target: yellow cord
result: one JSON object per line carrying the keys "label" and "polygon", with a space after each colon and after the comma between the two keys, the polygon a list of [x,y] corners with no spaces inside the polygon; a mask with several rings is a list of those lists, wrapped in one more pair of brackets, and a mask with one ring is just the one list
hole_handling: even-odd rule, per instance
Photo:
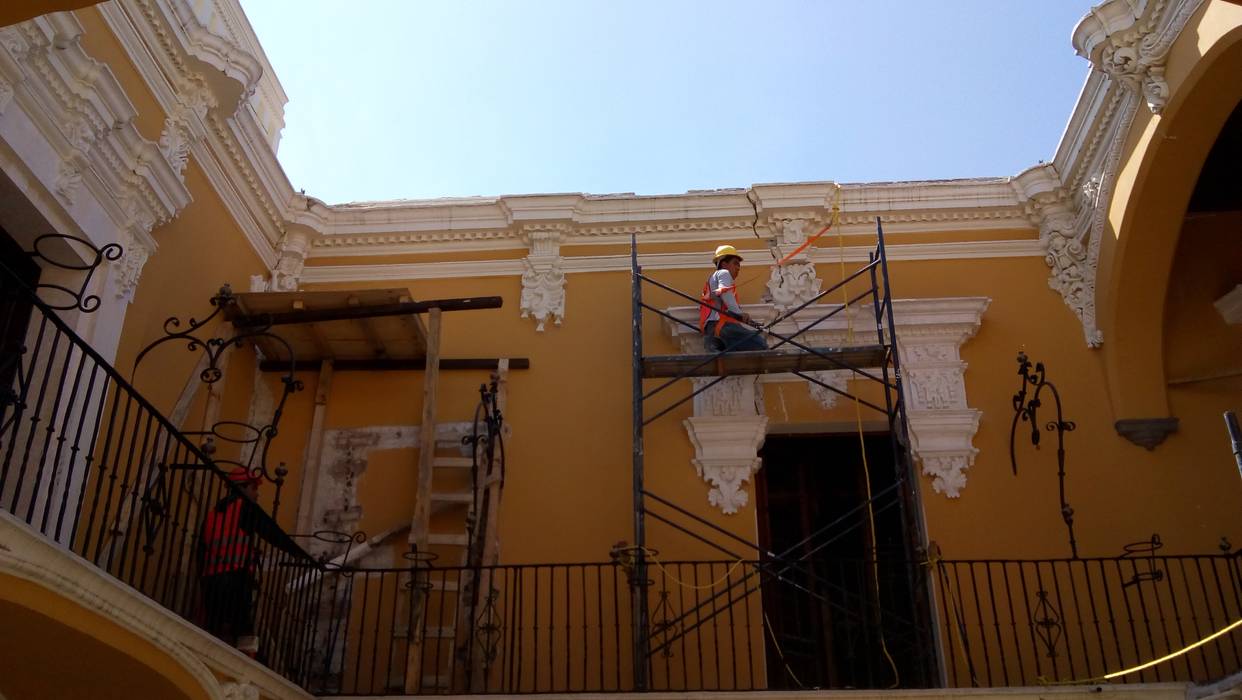
{"label": "yellow cord", "polygon": [[1122,670],[1096,677],[1067,681],[1050,681],[1042,677],[1037,679],[1041,685],[1067,685],[1096,683],[1110,680],[1146,669],[1181,656],[1228,633],[1242,625],[1242,619],[1239,619],[1205,637],[1186,646],[1179,650],[1153,660]]}
{"label": "yellow cord", "polygon": [[764,625],[783,665],[790,676],[801,689],[805,689],[805,686],[796,675],[791,668],[785,658],[783,652],[775,635],[766,611],[762,611]]}
{"label": "yellow cord", "polygon": [[[876,608],[881,649],[894,675],[894,683],[890,688],[900,687],[899,671],[888,649],[883,629],[882,612],[879,606],[880,595],[878,565],[878,549],[870,474],[861,415],[861,407],[858,397],[854,396],[856,427],[864,471],[864,478],[866,489],[866,501],[869,524],[873,581],[877,604]],[[847,323],[847,345],[852,345],[854,340],[854,330],[849,308],[849,295],[845,284],[842,288],[843,307]],[[838,227],[837,232],[840,272],[842,281],[846,278],[843,235]],[[832,226],[835,227],[839,217],[839,203],[841,187],[837,185],[832,212]]]}
{"label": "yellow cord", "polygon": [[690,584],[682,581],[667,570],[659,559],[656,551],[644,547],[642,551],[656,566],[665,576],[676,584],[684,588],[694,590],[705,590],[712,589],[729,580],[732,575],[740,565],[744,563],[744,560],[740,559],[732,564],[728,571],[719,579],[709,584],[703,585]]}

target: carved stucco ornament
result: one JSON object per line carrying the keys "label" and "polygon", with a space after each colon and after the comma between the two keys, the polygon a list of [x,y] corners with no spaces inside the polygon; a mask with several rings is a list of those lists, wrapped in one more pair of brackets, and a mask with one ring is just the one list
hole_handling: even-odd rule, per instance
{"label": "carved stucco ornament", "polygon": [[1038,226],[1045,262],[1050,268],[1049,287],[1060,294],[1064,302],[1081,322],[1088,347],[1098,347],[1103,341],[1102,333],[1097,325],[1095,299],[1095,284],[1099,245],[1092,247],[1092,214],[1100,194],[1100,180],[1098,176],[1087,181],[1077,196],[1070,196],[1063,185],[1059,174],[1052,165],[1039,165],[1024,172],[1015,179],[1015,186],[1033,223]]}
{"label": "carved stucco ornament", "polygon": [[967,406],[964,376],[967,364],[960,359],[960,346],[977,331],[977,323],[972,326],[957,324],[951,328],[928,327],[909,331],[898,329],[898,335],[913,451],[921,463],[923,473],[932,478],[932,489],[950,498],[958,498],[966,483],[966,473],[979,451],[972,444],[983,411]]}
{"label": "carved stucco ornament", "polygon": [[1170,97],[1165,68],[1172,43],[1205,0],[1110,0],[1093,8],[1075,29],[1073,42],[1078,54],[1085,57],[1098,69],[1142,97],[1153,114],[1161,114]]}
{"label": "carved stucco ornament", "polygon": [[[694,397],[694,415],[683,422],[695,450],[695,457],[692,462],[699,476],[711,486],[707,495],[709,503],[726,514],[735,514],[750,501],[745,485],[759,468],[761,461],[757,454],[766,436],[767,417],[761,414],[756,402],[762,398],[756,390],[757,381],[755,376],[726,377]],[[712,378],[695,378],[693,382],[696,390],[711,382]]]}
{"label": "carved stucco ornament", "polygon": [[[807,251],[803,250],[783,265],[771,265],[766,297],[778,310],[785,311],[808,301],[821,292],[822,284]],[[772,251],[782,259],[792,253],[806,241],[808,231],[817,221],[813,216],[805,215],[771,220],[768,225],[775,233]]]}
{"label": "carved stucco ornament", "polygon": [[521,278],[522,288],[520,300],[521,317],[534,319],[538,333],[544,331],[546,323],[551,319],[558,327],[564,321],[566,277],[561,267],[562,259],[559,252],[562,233],[561,227],[548,230],[539,229],[527,231],[525,237],[530,253],[523,261],[526,268]]}

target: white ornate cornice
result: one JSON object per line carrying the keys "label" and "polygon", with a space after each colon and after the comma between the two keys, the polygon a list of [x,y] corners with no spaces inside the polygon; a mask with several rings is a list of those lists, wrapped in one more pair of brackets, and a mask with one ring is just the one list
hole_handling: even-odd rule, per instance
{"label": "white ornate cornice", "polygon": [[236,0],[206,0],[192,4],[179,0],[118,0],[100,5],[100,11],[167,115],[162,142],[179,169],[191,154],[251,244],[270,269],[277,265],[277,247],[288,225],[306,210],[306,198],[295,196],[274,154],[283,124],[283,105],[287,100]]}
{"label": "white ornate cornice", "polygon": [[142,137],[133,123],[137,112],[109,67],[86,54],[79,41],[83,28],[72,13],[55,13],[0,29],[0,86],[0,135],[31,175],[14,179],[32,185],[35,180],[50,193],[76,227],[68,233],[85,236],[97,245],[120,242],[126,253],[111,269],[116,298],[130,300],[143,266],[156,244],[150,233],[158,225],[173,218],[191,200],[175,166],[157,144]]}
{"label": "white ornate cornice", "polygon": [[[484,260],[418,263],[390,263],[307,266],[303,274],[303,283],[335,283],[368,280],[406,280],[475,277],[520,276],[526,268],[521,259]],[[891,244],[887,246],[888,260],[893,261],[978,259],[1045,256],[1039,240],[1011,240],[913,244]],[[710,270],[710,249],[706,245],[703,253],[639,253],[640,265],[647,270],[701,269]],[[561,268],[567,274],[630,271],[630,257],[627,253],[595,256],[579,255],[561,258]],[[846,246],[842,248],[815,248],[810,251],[811,260],[817,264],[865,262],[874,246]],[[738,249],[742,255],[757,260],[771,259],[767,249]]]}
{"label": "white ornate cornice", "polygon": [[1170,47],[1190,17],[1205,0],[1110,0],[1091,9],[1074,29],[1073,44],[1078,54],[1088,59],[1094,67],[1143,97],[1152,113],[1160,114],[1169,99],[1169,88],[1164,76],[1164,69]]}

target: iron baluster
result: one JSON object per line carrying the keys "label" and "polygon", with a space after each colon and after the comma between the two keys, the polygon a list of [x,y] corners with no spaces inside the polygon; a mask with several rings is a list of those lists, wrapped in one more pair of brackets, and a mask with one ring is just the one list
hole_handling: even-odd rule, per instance
{"label": "iron baluster", "polygon": [[[1031,442],[1038,450],[1041,437],[1038,410],[1042,405],[1041,394],[1046,387],[1053,396],[1057,418],[1043,426],[1046,431],[1055,431],[1057,436],[1058,483],[1061,516],[1066,526],[1072,558],[1078,559],[1077,543],[1074,533],[1073,509],[1066,500],[1064,434],[1076,430],[1076,424],[1063,418],[1061,398],[1055,385],[1047,381],[1045,367],[1042,362],[1032,364],[1025,352],[1020,351],[1017,358],[1020,388],[1013,398],[1015,413],[1012,424],[1010,439],[1010,455],[1013,472],[1017,476],[1016,439],[1019,422],[1029,422],[1031,427]],[[1028,387],[1034,388],[1028,400]]]}

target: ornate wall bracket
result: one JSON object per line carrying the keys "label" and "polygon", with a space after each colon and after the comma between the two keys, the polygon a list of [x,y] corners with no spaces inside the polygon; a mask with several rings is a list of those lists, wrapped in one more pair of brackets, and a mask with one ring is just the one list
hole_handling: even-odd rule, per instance
{"label": "ornate wall bracket", "polygon": [[1015,180],[1015,186],[1022,198],[1033,223],[1039,227],[1041,248],[1051,272],[1048,282],[1049,287],[1061,295],[1065,303],[1074,313],[1082,324],[1086,342],[1089,347],[1098,347],[1103,339],[1096,320],[1095,287],[1098,245],[1093,245],[1092,215],[1099,197],[1100,176],[1090,178],[1076,195],[1071,195],[1062,184],[1060,175],[1053,165],[1041,165],[1023,172]]}
{"label": "ornate wall bracket", "polygon": [[564,318],[566,277],[561,267],[560,245],[563,229],[556,227],[550,229],[544,228],[528,230],[524,236],[530,252],[524,260],[525,270],[521,277],[522,289],[520,300],[521,317],[534,319],[537,331],[542,332],[550,319],[558,326],[562,324]]}
{"label": "ornate wall bracket", "polygon": [[1115,422],[1115,429],[1119,435],[1125,438],[1134,444],[1151,451],[1164,442],[1167,437],[1178,430],[1180,420],[1174,416],[1165,418],[1152,418],[1122,419]]}
{"label": "ornate wall bracket", "polygon": [[277,262],[269,276],[253,275],[250,279],[250,292],[272,291],[277,292],[286,292],[298,290],[305,264],[311,245],[311,233],[299,227],[287,229],[277,247]]}
{"label": "ornate wall bracket", "polygon": [[692,462],[699,476],[711,486],[708,495],[708,502],[726,514],[734,514],[749,503],[749,495],[744,485],[759,468],[761,460],[755,454],[764,442],[767,420],[763,416],[755,418],[704,417],[687,418],[684,423],[698,456]]}
{"label": "ornate wall bracket", "polygon": [[[692,463],[699,476],[710,485],[707,497],[709,503],[726,514],[734,514],[750,501],[744,485],[760,467],[761,461],[757,454],[766,436],[767,417],[760,414],[755,401],[759,400],[756,378],[752,376],[723,378],[694,397],[694,415],[683,422],[696,453]],[[694,379],[696,391],[713,379]]]}
{"label": "ornate wall bracket", "polygon": [[1169,97],[1169,87],[1164,75],[1166,63],[1171,45],[1193,13],[1203,4],[1204,0],[1110,0],[1093,8],[1074,30],[1073,41],[1077,53],[1091,61],[1095,68],[1105,73],[1134,93],[1142,96],[1152,113],[1159,114],[1166,105]]}
{"label": "ornate wall bracket", "polygon": [[958,498],[966,483],[966,471],[973,463],[978,451],[972,444],[983,412],[967,406],[964,374],[968,364],[960,359],[960,346],[977,332],[979,321],[977,316],[973,323],[930,324],[920,328],[898,329],[898,340],[901,350],[908,415],[914,453],[921,463],[924,474],[932,478],[933,489],[949,498]]}

